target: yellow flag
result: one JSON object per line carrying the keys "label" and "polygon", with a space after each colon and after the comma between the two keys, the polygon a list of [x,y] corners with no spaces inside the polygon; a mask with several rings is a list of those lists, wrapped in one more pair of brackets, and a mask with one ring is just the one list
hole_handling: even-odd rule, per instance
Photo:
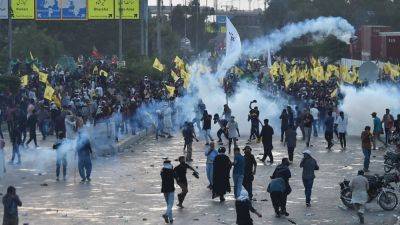
{"label": "yellow flag", "polygon": [[25,75],[20,78],[21,82],[22,87],[23,86],[27,86],[28,84],[28,75]]}
{"label": "yellow flag", "polygon": [[400,73],[398,69],[399,67],[394,65],[391,67],[390,74],[392,79],[394,79],[400,75]]}
{"label": "yellow flag", "polygon": [[290,73],[290,79],[292,83],[296,83],[298,79],[297,67],[296,65],[294,66],[293,67]]}
{"label": "yellow flag", "polygon": [[280,66],[280,70],[282,75],[286,76],[288,73],[287,68],[285,63],[281,63]]}
{"label": "yellow flag", "polygon": [[172,70],[171,71],[171,75],[175,82],[179,79],[179,78],[176,73]]}
{"label": "yellow flag", "polygon": [[331,94],[331,96],[332,98],[337,96],[338,89],[336,88]]}
{"label": "yellow flag", "polygon": [[313,57],[311,57],[310,61],[313,68],[315,68],[317,65],[316,59]]}
{"label": "yellow flag", "polygon": [[54,89],[50,86],[46,86],[44,94],[44,98],[50,101],[52,101],[54,92]]}
{"label": "yellow flag", "polygon": [[287,77],[286,77],[284,81],[285,85],[286,90],[292,82],[291,77],[289,76]]}
{"label": "yellow flag", "polygon": [[52,98],[54,102],[58,108],[61,108],[61,101],[57,94],[54,93],[53,97]]}
{"label": "yellow flag", "polygon": [[155,60],[153,64],[153,68],[154,68],[160,71],[161,72],[163,72],[165,68],[166,67],[162,64],[161,63],[158,59],[159,58],[155,58]]}
{"label": "yellow flag", "polygon": [[31,67],[34,72],[39,73],[40,72],[38,67],[34,64],[33,63]]}
{"label": "yellow flag", "polygon": [[243,69],[242,71],[239,67],[235,66],[234,69],[234,74],[239,75],[243,75],[244,74]]}
{"label": "yellow flag", "polygon": [[100,70],[100,76],[103,76],[108,77],[108,72],[104,71],[105,70]]}
{"label": "yellow flag", "polygon": [[188,88],[190,80],[190,76],[191,78],[190,74],[183,70],[180,71],[180,72],[182,79],[183,77],[184,83],[184,87],[187,88]]}
{"label": "yellow flag", "polygon": [[392,67],[390,63],[385,63],[383,67],[383,68],[385,74],[390,74],[390,73],[392,69]]}
{"label": "yellow flag", "polygon": [[175,91],[175,87],[166,85],[166,88],[169,94],[169,98],[170,97],[174,96]]}
{"label": "yellow flag", "polygon": [[275,77],[279,75],[279,67],[280,69],[279,64],[278,62],[273,62],[275,63],[271,66],[270,70],[270,74]]}
{"label": "yellow flag", "polygon": [[340,66],[339,70],[340,74],[340,77],[344,82],[345,78],[346,80],[349,74],[348,73],[348,67],[344,66]]}
{"label": "yellow flag", "polygon": [[39,72],[39,81],[45,83],[47,83],[48,74],[41,72]]}
{"label": "yellow flag", "polygon": [[176,64],[177,68],[182,69],[184,69],[184,66],[185,64],[183,60],[177,56],[176,56],[174,60],[175,64]]}
{"label": "yellow flag", "polygon": [[30,50],[30,56],[31,60],[35,60],[34,59],[32,52]]}

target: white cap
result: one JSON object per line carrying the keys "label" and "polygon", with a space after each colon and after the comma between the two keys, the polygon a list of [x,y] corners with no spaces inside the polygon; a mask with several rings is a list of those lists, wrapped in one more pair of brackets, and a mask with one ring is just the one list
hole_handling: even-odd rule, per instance
{"label": "white cap", "polygon": [[303,154],[307,154],[311,156],[311,151],[308,149],[307,149],[303,151]]}

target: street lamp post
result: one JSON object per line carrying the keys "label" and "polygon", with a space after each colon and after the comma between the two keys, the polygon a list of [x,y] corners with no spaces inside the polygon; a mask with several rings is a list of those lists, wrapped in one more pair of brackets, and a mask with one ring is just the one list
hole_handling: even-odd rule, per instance
{"label": "street lamp post", "polygon": [[158,57],[162,57],[162,52],[161,35],[161,0],[157,0],[157,28],[156,26],[157,34],[157,51]]}
{"label": "street lamp post", "polygon": [[119,0],[119,38],[118,55],[119,61],[122,61],[123,59],[122,46],[123,48],[123,32],[122,15],[122,10],[123,12],[122,5],[122,0]]}
{"label": "street lamp post", "polygon": [[[12,32],[12,20],[13,14],[11,4],[11,0],[8,0],[8,57],[9,65],[11,65],[12,57],[13,37]],[[10,74],[11,72],[11,66],[10,68]]]}

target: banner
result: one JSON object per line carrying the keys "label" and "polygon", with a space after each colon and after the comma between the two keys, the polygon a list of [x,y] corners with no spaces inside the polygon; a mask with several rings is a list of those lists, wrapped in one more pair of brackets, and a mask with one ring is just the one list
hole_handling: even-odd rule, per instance
{"label": "banner", "polygon": [[114,0],[88,0],[88,18],[91,19],[114,19]]}
{"label": "banner", "polygon": [[61,13],[59,1],[53,0],[37,0],[36,3],[36,18],[39,20],[60,20],[61,18]]}
{"label": "banner", "polygon": [[11,6],[13,14],[12,18],[15,19],[34,19],[35,17],[35,4],[34,0],[15,0],[11,1]]}
{"label": "banner", "polygon": [[87,0],[63,0],[62,3],[62,19],[85,20],[86,18],[87,20]]}
{"label": "banner", "polygon": [[119,19],[120,13],[120,1],[121,1],[122,14],[121,18],[124,19],[139,19],[140,7],[140,0],[119,0],[115,0],[115,19]]}
{"label": "banner", "polygon": [[8,19],[8,0],[0,0],[0,19]]}

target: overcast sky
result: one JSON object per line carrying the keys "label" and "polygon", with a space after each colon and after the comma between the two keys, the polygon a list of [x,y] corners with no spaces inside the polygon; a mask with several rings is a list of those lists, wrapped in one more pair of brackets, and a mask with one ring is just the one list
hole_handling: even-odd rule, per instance
{"label": "overcast sky", "polygon": [[[232,5],[236,8],[240,8],[242,10],[248,10],[249,8],[249,1],[247,0],[218,0],[218,8],[222,8],[221,7],[225,8],[225,5]],[[251,9],[259,8],[263,8],[264,3],[264,0],[251,0]],[[170,5],[172,1],[172,5],[182,4],[182,6],[185,2],[185,0],[167,0],[163,0],[165,6]],[[200,0],[200,4],[203,6],[207,5],[213,7],[214,5],[214,1],[216,0]],[[157,1],[158,0],[147,0],[149,1],[149,5],[156,5]],[[191,0],[186,0],[188,5],[189,1]]]}

